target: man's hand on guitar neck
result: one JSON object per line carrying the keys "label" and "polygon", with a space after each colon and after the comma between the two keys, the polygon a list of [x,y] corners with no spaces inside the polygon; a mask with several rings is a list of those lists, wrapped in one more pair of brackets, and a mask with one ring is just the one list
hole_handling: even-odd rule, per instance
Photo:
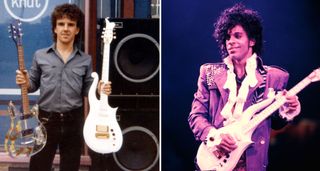
{"label": "man's hand on guitar neck", "polygon": [[100,96],[101,89],[102,87],[102,92],[107,95],[110,95],[112,91],[111,83],[112,84],[109,80],[107,83],[104,83],[101,79],[98,84],[98,88],[97,89],[99,90],[97,90]]}
{"label": "man's hand on guitar neck", "polygon": [[291,120],[299,114],[301,110],[301,106],[297,95],[293,95],[293,96],[289,94],[288,93],[285,89],[282,93],[282,95],[286,97],[286,103],[279,109],[279,113],[282,118],[286,118],[289,122]]}
{"label": "man's hand on guitar neck", "polygon": [[27,70],[19,71],[21,70],[16,70],[16,84],[20,86],[24,84],[27,86],[28,89],[30,86],[29,80],[29,76]]}

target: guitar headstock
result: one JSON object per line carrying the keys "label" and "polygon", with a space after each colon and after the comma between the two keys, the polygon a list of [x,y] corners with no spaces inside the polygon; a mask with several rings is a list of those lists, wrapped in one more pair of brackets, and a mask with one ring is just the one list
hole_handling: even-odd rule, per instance
{"label": "guitar headstock", "polygon": [[114,37],[113,32],[114,26],[115,28],[115,23],[111,22],[109,22],[108,18],[105,18],[105,22],[106,24],[105,28],[103,28],[104,31],[102,33],[102,37],[104,41],[105,45],[106,43],[110,44]]}
{"label": "guitar headstock", "polygon": [[15,43],[17,47],[18,46],[21,46],[22,44],[22,31],[21,27],[20,27],[22,23],[21,22],[20,20],[13,20],[15,21],[11,23],[9,27],[9,31],[10,35],[9,37],[11,37]]}
{"label": "guitar headstock", "polygon": [[310,74],[309,75],[308,77],[311,81],[312,82],[320,81],[320,67],[316,69]]}

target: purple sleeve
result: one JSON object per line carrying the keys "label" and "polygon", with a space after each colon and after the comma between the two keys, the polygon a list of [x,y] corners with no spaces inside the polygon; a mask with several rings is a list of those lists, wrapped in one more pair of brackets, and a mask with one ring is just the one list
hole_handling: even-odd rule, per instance
{"label": "purple sleeve", "polygon": [[193,99],[191,111],[188,118],[189,125],[196,139],[197,140],[201,140],[201,141],[205,140],[205,139],[211,128],[214,128],[211,123],[211,117],[209,114],[209,109],[210,101],[210,92],[208,88],[206,77],[206,72],[205,67],[203,64],[200,69],[200,74],[198,80],[197,86],[198,86],[197,92],[194,95],[194,99]]}

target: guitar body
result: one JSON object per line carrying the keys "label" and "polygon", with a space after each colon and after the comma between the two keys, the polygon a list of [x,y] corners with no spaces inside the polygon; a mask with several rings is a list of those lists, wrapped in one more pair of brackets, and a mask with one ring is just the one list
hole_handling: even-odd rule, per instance
{"label": "guitar body", "polygon": [[98,82],[98,76],[95,72],[91,74],[94,79],[89,91],[89,100],[90,110],[85,122],[83,132],[85,141],[89,148],[96,152],[104,154],[107,153],[117,152],[121,148],[123,140],[122,133],[119,125],[116,119],[117,108],[113,108],[108,105],[103,103],[99,100],[97,98],[95,94]]}
{"label": "guitar body", "polygon": [[46,131],[44,127],[39,120],[37,116],[38,114],[38,107],[36,106],[33,107],[30,114],[23,114],[16,109],[12,102],[10,102],[8,107],[10,115],[11,122],[10,123],[10,127],[6,135],[5,140],[4,146],[6,151],[8,152],[11,157],[15,157],[21,154],[26,154],[27,156],[31,156],[37,153],[42,150],[46,143],[47,136]]}
{"label": "guitar body", "polygon": [[[233,170],[242,155],[249,145],[253,143],[251,139],[253,133],[255,129],[258,125],[258,123],[251,123],[251,120],[255,113],[259,111],[272,103],[275,97],[274,95],[274,91],[270,91],[270,97],[264,100],[259,103],[253,105],[248,108],[242,113],[241,117],[234,121],[223,127],[219,128],[215,134],[214,140],[212,143],[208,138],[207,142],[207,146],[203,141],[198,149],[196,159],[197,157],[197,163],[201,170],[229,171]],[[220,134],[228,134],[233,137],[236,142],[237,148],[228,154],[222,153],[217,149],[216,145],[220,144],[221,140]],[[247,126],[250,125],[251,127]]]}
{"label": "guitar body", "polygon": [[236,122],[232,124],[217,130],[217,135],[220,135],[222,133],[227,133],[231,135],[235,139],[237,146],[237,148],[233,151],[228,154],[223,154],[219,155],[214,153],[214,152],[219,150],[214,146],[213,147],[209,147],[202,142],[198,149],[197,155],[196,157],[198,166],[203,170],[227,171],[230,171],[235,167],[239,160],[241,156],[248,146],[253,143],[251,140],[252,131],[248,132],[245,134],[241,133],[244,129],[245,124],[240,124]]}

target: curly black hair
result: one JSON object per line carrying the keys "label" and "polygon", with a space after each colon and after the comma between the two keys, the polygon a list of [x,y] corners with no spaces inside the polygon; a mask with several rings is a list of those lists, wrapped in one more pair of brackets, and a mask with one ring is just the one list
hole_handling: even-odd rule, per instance
{"label": "curly black hair", "polygon": [[244,29],[247,34],[249,39],[253,39],[255,40],[255,44],[253,47],[253,52],[254,52],[259,56],[261,55],[263,47],[262,32],[262,20],[257,11],[255,11],[251,9],[247,9],[243,4],[239,3],[237,3],[232,7],[227,9],[222,12],[217,21],[214,25],[215,29],[213,35],[218,44],[219,48],[220,48],[220,52],[223,58],[229,55],[228,54],[226,47],[226,41],[229,36],[228,31],[237,25],[241,25]]}
{"label": "curly black hair", "polygon": [[73,4],[66,3],[56,6],[55,8],[51,15],[51,23],[53,40],[56,42],[57,38],[57,36],[54,30],[56,26],[57,19],[61,19],[64,17],[66,17],[73,21],[75,21],[77,22],[77,26],[80,30],[80,32],[76,35],[75,39],[75,43],[79,43],[78,42],[80,38],[79,37],[81,34],[84,22],[84,15],[83,13],[77,5]]}

